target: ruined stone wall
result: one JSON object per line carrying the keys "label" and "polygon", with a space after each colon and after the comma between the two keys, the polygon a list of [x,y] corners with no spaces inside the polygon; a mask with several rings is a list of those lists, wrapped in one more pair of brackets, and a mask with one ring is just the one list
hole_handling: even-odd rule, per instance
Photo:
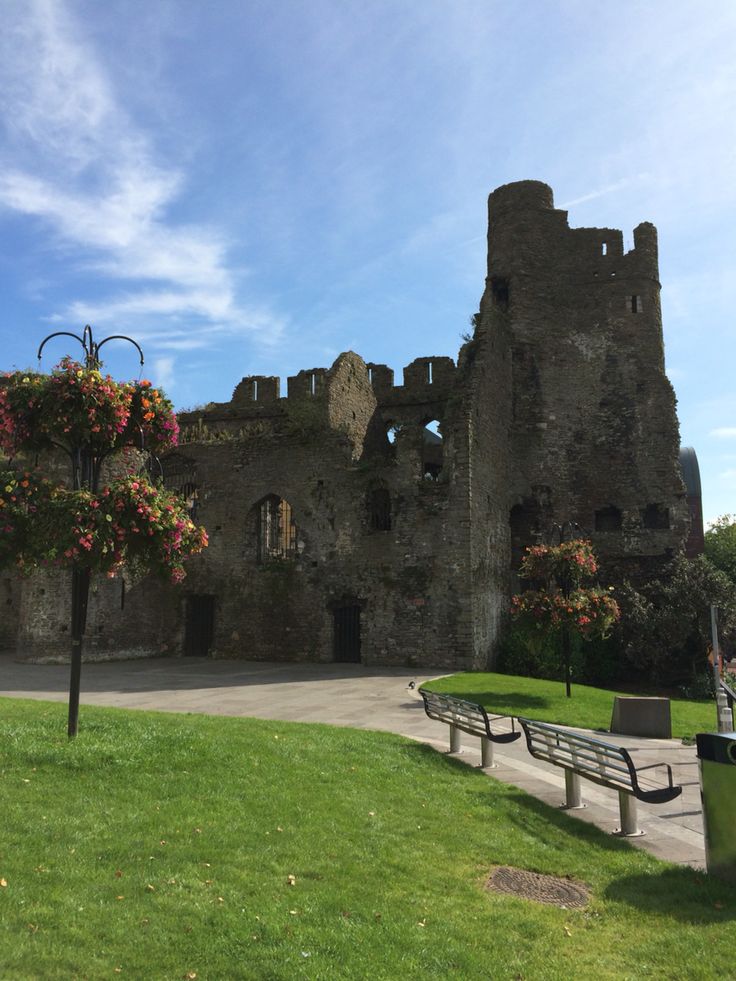
{"label": "ruined stone wall", "polygon": [[[554,523],[575,520],[593,536],[608,578],[655,574],[668,555],[681,548],[689,518],[678,462],[678,435],[673,393],[664,371],[655,228],[645,222],[634,230],[634,248],[624,253],[622,232],[612,229],[571,229],[546,184],[527,181],[500,188],[489,197],[488,277],[472,337],[460,351],[458,364],[446,357],[420,357],[405,368],[399,385],[387,365],[368,363],[347,351],[329,368],[307,368],[289,379],[285,398],[275,376],[247,376],[237,385],[231,399],[181,416],[182,446],[161,462],[167,486],[180,492],[209,533],[210,547],[188,563],[188,577],[180,589],[152,581],[102,580],[93,587],[85,645],[88,657],[196,653],[252,659],[328,661],[358,657],[365,663],[467,669],[491,665],[523,547],[543,537]],[[0,644],[16,641],[19,655],[63,657],[68,646],[68,577],[48,574],[21,583],[1,580],[0,602],[6,602]],[[360,651],[344,640],[360,624]]]}
{"label": "ruined stone wall", "polygon": [[[277,659],[332,660],[334,608],[349,603],[361,608],[361,653],[364,663],[470,664],[471,606],[468,585],[468,533],[466,487],[461,475],[466,468],[467,437],[458,438],[448,401],[454,387],[455,367],[450,359],[421,359],[406,368],[403,385],[395,386],[386,366],[367,366],[354,354],[345,354],[327,371],[307,371],[289,380],[289,397],[259,417],[270,429],[258,438],[239,435],[259,409],[254,403],[215,407],[200,420],[184,416],[186,468],[197,474],[199,509],[197,517],[209,529],[210,547],[190,563],[185,591],[216,596],[214,652],[219,656]],[[297,529],[296,555],[263,560],[258,548],[259,505],[270,494],[289,502]],[[423,426],[434,419],[440,422],[444,438],[440,452],[441,472],[435,477],[425,477],[426,446]],[[371,494],[380,487],[390,502],[390,527],[372,527]],[[244,379],[235,392],[249,391],[250,380]]]}
{"label": "ruined stone wall", "polygon": [[513,380],[510,493],[511,531],[517,557],[522,544],[534,539],[534,530],[572,519],[591,532],[601,555],[619,568],[647,565],[648,558],[665,556],[680,547],[688,522],[683,486],[677,462],[679,443],[674,394],[665,373],[658,277],[656,229],[647,222],[634,229],[634,248],[624,253],[622,232],[612,229],[569,228],[566,212],[554,209],[551,189],[540,182],[528,181],[499,188],[489,198],[488,280],[482,308],[501,308],[507,311],[512,338]]}
{"label": "ruined stone wall", "polygon": [[481,669],[493,665],[496,641],[507,617],[509,588],[510,543],[508,509],[510,463],[509,454],[509,431],[511,416],[511,363],[508,318],[505,311],[493,307],[478,315],[473,339],[461,351],[459,366],[464,378],[463,391],[467,415],[468,447],[467,477],[469,488],[470,557],[472,590],[472,639],[475,667]]}

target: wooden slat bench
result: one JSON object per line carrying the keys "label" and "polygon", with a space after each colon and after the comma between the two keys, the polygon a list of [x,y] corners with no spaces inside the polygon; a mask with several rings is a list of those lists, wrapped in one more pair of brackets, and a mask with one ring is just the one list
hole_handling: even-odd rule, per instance
{"label": "wooden slat bench", "polygon": [[[519,722],[524,730],[530,755],[565,769],[566,808],[582,808],[580,778],[584,777],[602,786],[618,791],[621,825],[614,833],[624,836],[638,836],[644,834],[638,827],[637,818],[636,799],[648,803],[665,803],[682,794],[682,787],[673,784],[671,767],[665,762],[637,768],[628,751],[624,748],[565,729],[520,717]],[[666,773],[667,783],[654,781],[648,775],[642,779],[642,772],[662,768]]]}
{"label": "wooden slat bench", "polygon": [[481,738],[482,768],[494,767],[493,754],[493,743],[510,743],[520,738],[521,732],[515,729],[513,717],[511,720],[512,731],[508,732],[492,732],[491,721],[509,717],[501,716],[489,716],[483,706],[448,695],[429,691],[419,688],[423,700],[426,714],[429,718],[450,725],[450,753],[461,753],[461,732]]}

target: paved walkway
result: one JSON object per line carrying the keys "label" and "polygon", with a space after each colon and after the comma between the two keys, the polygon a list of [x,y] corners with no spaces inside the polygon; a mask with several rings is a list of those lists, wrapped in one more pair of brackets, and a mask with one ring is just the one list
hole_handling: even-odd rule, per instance
{"label": "paved walkway", "polygon": [[[448,750],[448,726],[427,719],[419,693],[407,687],[412,680],[417,686],[431,676],[406,669],[372,668],[359,665],[221,661],[196,658],[146,660],[84,664],[82,675],[82,704],[322,723],[390,731]],[[651,740],[617,735],[616,742],[628,748],[637,764],[667,761],[673,766],[675,782],[683,785],[683,794],[668,804],[656,806],[638,803],[640,825],[647,835],[629,840],[659,857],[677,863],[704,868],[704,841],[695,748],[685,747],[675,740]],[[558,769],[530,757],[523,738],[513,743],[494,747],[497,766],[488,775],[516,786],[555,807],[564,803],[564,774]],[[0,695],[61,701],[67,700],[69,669],[66,665],[32,665],[0,655]],[[583,780],[584,809],[567,812],[611,832],[619,823],[618,794]],[[472,764],[480,764],[479,740],[466,736],[462,757]]]}

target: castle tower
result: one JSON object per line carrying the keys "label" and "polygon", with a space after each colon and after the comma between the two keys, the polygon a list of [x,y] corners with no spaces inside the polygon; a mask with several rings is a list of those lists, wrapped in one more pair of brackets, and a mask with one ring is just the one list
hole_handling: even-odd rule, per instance
{"label": "castle tower", "polygon": [[637,577],[680,548],[687,529],[687,509],[678,462],[679,436],[673,389],[665,375],[656,230],[648,221],[634,229],[634,248],[624,252],[622,231],[606,228],[569,228],[566,212],[554,208],[552,190],[542,182],[525,181],[500,187],[489,196],[488,277],[481,306],[482,322],[490,329],[502,321],[510,332],[512,405],[509,435],[509,514],[513,559],[518,561],[523,547],[537,539],[554,523],[572,520],[591,533],[601,556],[607,559],[607,570]]}

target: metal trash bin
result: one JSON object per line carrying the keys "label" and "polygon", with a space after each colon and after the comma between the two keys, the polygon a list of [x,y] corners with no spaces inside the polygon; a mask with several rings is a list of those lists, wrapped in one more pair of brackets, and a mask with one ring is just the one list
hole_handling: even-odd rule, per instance
{"label": "metal trash bin", "polygon": [[736,884],[736,733],[701,733],[696,736],[704,827],[707,872]]}

